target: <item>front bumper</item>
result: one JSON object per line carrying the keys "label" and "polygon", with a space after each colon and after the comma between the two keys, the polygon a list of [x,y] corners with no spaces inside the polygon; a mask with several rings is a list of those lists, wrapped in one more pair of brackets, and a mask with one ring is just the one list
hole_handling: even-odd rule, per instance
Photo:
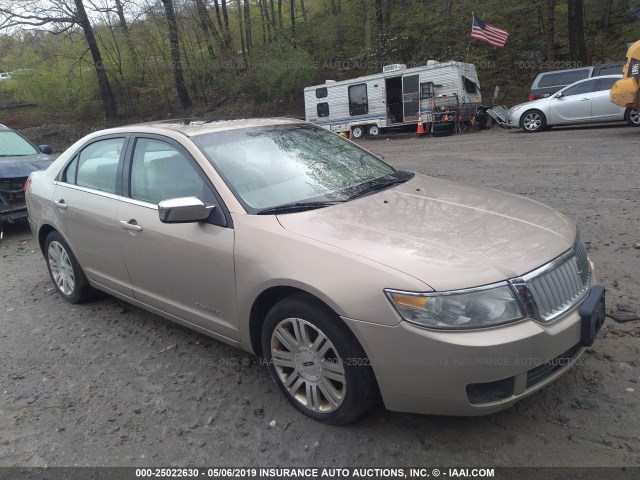
{"label": "front bumper", "polygon": [[7,210],[0,211],[0,223],[5,222],[12,223],[18,220],[22,220],[28,217],[27,207],[18,209],[12,210],[7,209]]}
{"label": "front bumper", "polygon": [[585,349],[581,344],[581,322],[579,305],[549,324],[543,324],[529,318],[509,325],[473,331],[435,331],[417,327],[406,322],[393,326],[387,326],[344,318],[368,354],[368,359],[375,373],[386,409],[411,413],[467,416],[489,414],[506,408],[557,379],[583,354]]}
{"label": "front bumper", "polygon": [[520,115],[507,114],[506,119],[506,126],[510,128],[519,128],[520,119]]}

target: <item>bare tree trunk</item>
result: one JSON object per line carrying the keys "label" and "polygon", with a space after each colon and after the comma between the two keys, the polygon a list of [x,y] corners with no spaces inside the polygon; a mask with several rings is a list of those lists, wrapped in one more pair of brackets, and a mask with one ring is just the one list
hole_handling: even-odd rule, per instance
{"label": "bare tree trunk", "polygon": [[238,20],[239,31],[241,43],[241,49],[245,66],[247,63],[247,56],[245,46],[245,41],[243,25],[243,17],[242,8],[240,2],[240,0],[236,0],[236,4]]}
{"label": "bare tree trunk", "polygon": [[290,17],[291,23],[292,37],[295,43],[296,30],[295,23],[295,0],[290,0]]}
{"label": "bare tree trunk", "polygon": [[270,0],[271,18],[271,23],[275,31],[276,25],[276,16],[274,0]]}
{"label": "bare tree trunk", "polygon": [[547,9],[546,36],[547,58],[548,61],[553,61],[555,58],[555,12],[556,0],[547,0]]}
{"label": "bare tree trunk", "polygon": [[117,104],[104,66],[102,57],[89,19],[83,4],[82,0],[74,0],[78,23],[83,30],[84,35],[93,60],[99,86],[100,93],[103,104],[106,120],[113,120],[117,118]]}
{"label": "bare tree trunk", "polygon": [[337,17],[338,13],[338,6],[336,2],[336,0],[330,0],[331,4],[331,11],[333,16],[336,17]]}
{"label": "bare tree trunk", "polygon": [[131,59],[131,64],[136,65],[138,63],[136,50],[134,46],[124,12],[124,9],[122,4],[122,0],[115,0],[116,11],[120,28],[124,36],[126,45],[130,55]]}
{"label": "bare tree trunk", "polygon": [[384,47],[385,43],[384,38],[384,25],[383,4],[383,0],[375,0],[375,11],[376,39],[375,43],[377,47],[377,52],[380,60],[384,59],[385,56],[384,51]]}
{"label": "bare tree trunk", "polygon": [[605,3],[603,21],[602,19],[602,24],[603,28],[607,28],[609,26],[611,17],[612,5],[613,1],[611,0],[606,0]]}
{"label": "bare tree trunk", "polygon": [[584,32],[584,9],[583,0],[568,0],[568,23],[569,45],[571,60],[579,62],[584,66],[587,62],[587,57],[586,44]]}
{"label": "bare tree trunk", "polygon": [[390,33],[392,22],[392,13],[394,4],[394,0],[386,0],[384,19],[384,21],[386,32],[388,35]]}
{"label": "bare tree trunk", "polygon": [[258,3],[260,11],[261,27],[263,44],[266,44],[268,42],[267,33],[267,23],[265,17],[264,4],[262,0],[258,0]]}
{"label": "bare tree trunk", "polygon": [[[226,49],[232,49],[233,41],[230,30],[229,23],[227,4],[226,0],[221,0],[222,14],[224,25],[223,24],[224,34],[224,44]],[[217,6],[218,0],[216,0],[216,4]]]}
{"label": "bare tree trunk", "polygon": [[195,0],[195,3],[200,24],[202,30],[205,36],[205,41],[209,55],[212,60],[215,59],[215,52],[213,46],[212,39],[217,36],[217,31],[215,30],[215,26],[211,21],[206,8],[206,5],[203,0]]}
{"label": "bare tree trunk", "polygon": [[224,32],[224,25],[221,18],[220,7],[219,1],[218,0],[214,0],[214,4],[216,16],[217,21],[219,28],[220,31]]}
{"label": "bare tree trunk", "polygon": [[283,28],[283,24],[282,5],[282,1],[284,0],[278,0],[278,26],[281,32]]}
{"label": "bare tree trunk", "polygon": [[179,99],[183,109],[187,109],[192,106],[192,103],[185,85],[183,69],[182,68],[179,37],[178,27],[174,7],[173,0],[162,0],[168,25],[168,29],[173,67],[174,79]]}
{"label": "bare tree trunk", "polygon": [[250,8],[250,4],[249,0],[244,0],[244,16],[246,37],[246,41],[247,51],[250,51],[253,47],[252,34],[251,19]]}
{"label": "bare tree trunk", "polygon": [[445,56],[447,59],[450,58],[450,46],[452,42],[452,31],[451,33],[452,18],[453,0],[446,0],[446,16],[445,20],[446,24],[445,37]]}
{"label": "bare tree trunk", "polygon": [[300,0],[300,5],[304,23],[306,25],[308,25],[308,19],[306,10],[304,0]]}

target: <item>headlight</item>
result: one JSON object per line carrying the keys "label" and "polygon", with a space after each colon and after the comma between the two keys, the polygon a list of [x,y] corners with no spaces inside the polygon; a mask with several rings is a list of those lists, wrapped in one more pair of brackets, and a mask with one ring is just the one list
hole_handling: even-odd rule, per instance
{"label": "headlight", "polygon": [[519,110],[526,105],[522,104],[520,104],[513,107],[509,110],[508,114],[512,114]]}
{"label": "headlight", "polygon": [[506,323],[521,319],[525,317],[522,307],[509,286],[505,282],[489,286],[473,289],[436,293],[425,293],[405,292],[387,289],[385,293],[395,308],[404,320],[421,326],[439,329],[466,329],[487,327]]}

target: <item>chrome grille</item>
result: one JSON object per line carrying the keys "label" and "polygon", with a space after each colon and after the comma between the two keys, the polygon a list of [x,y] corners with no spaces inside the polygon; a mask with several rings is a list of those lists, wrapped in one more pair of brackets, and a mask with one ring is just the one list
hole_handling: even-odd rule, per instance
{"label": "chrome grille", "polygon": [[540,321],[547,322],[552,320],[568,310],[579,302],[588,292],[590,285],[591,275],[586,246],[580,234],[576,238],[573,248],[546,265],[517,280],[510,282],[515,286],[526,305],[529,314]]}

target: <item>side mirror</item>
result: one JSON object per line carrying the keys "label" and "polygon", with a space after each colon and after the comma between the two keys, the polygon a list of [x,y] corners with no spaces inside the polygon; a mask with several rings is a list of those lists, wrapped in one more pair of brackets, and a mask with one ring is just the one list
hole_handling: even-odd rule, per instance
{"label": "side mirror", "polygon": [[158,209],[159,218],[161,222],[170,224],[175,223],[193,223],[207,220],[216,206],[205,206],[202,201],[195,197],[186,197],[182,198],[170,199],[159,202]]}
{"label": "side mirror", "polygon": [[40,144],[39,149],[41,152],[42,153],[48,155],[52,154],[52,148],[48,145],[41,145]]}
{"label": "side mirror", "polygon": [[555,94],[554,97],[559,99],[560,98],[561,98],[565,95],[561,92],[559,92]]}

